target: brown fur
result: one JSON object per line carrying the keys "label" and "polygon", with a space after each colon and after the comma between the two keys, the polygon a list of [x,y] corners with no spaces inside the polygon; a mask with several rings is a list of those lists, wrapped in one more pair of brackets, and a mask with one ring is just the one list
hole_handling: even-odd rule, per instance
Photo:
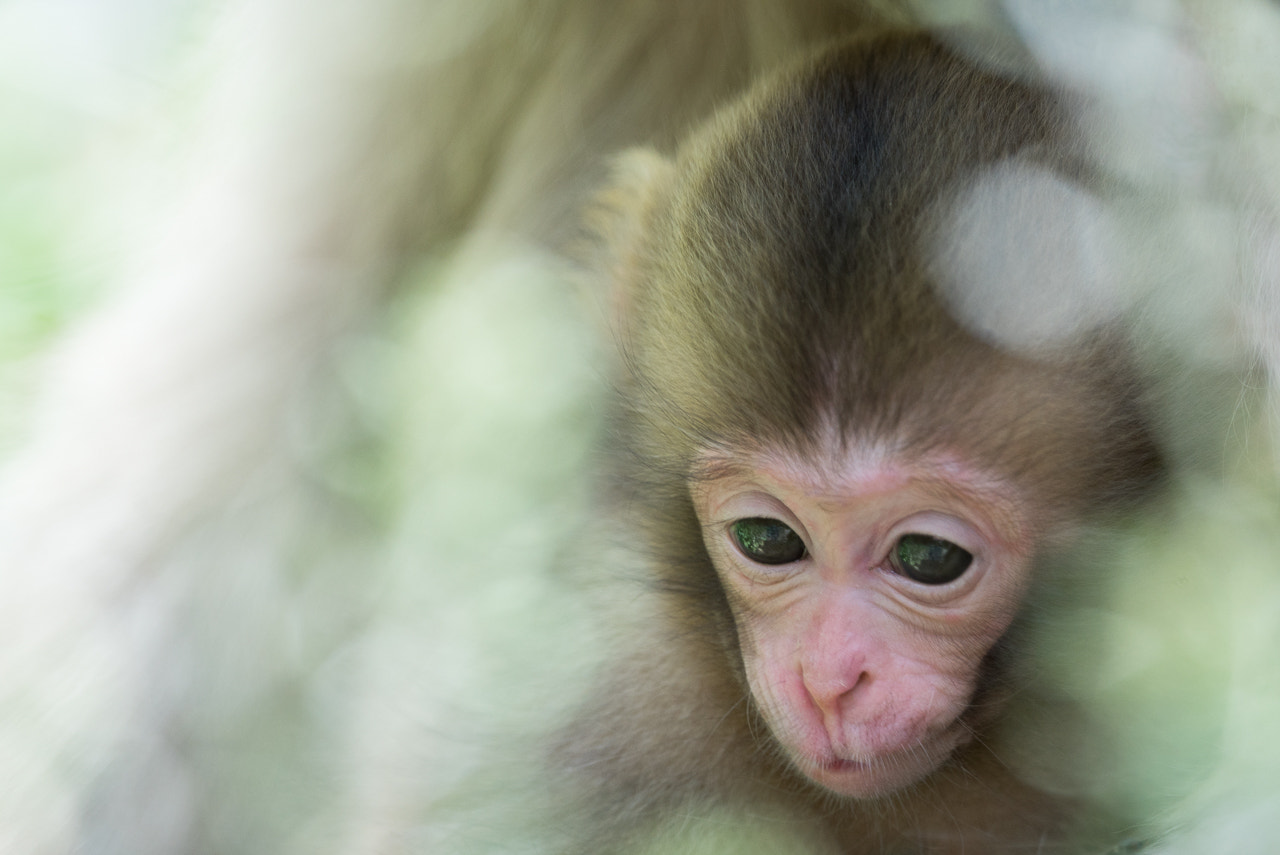
{"label": "brown fur", "polygon": [[[890,440],[912,455],[955,446],[1035,497],[1046,532],[1090,509],[1114,508],[1148,492],[1159,477],[1161,461],[1144,424],[1123,341],[1113,331],[1095,331],[1067,354],[1013,355],[977,339],[951,319],[934,293],[921,253],[932,209],[961,180],[1016,154],[1072,180],[1096,184],[1070,128],[1069,105],[1026,75],[1014,77],[960,56],[930,36],[894,33],[832,47],[762,84],[684,143],[670,164],[653,155],[632,155],[606,199],[612,285],[619,294],[623,368],[615,426],[620,445],[618,480],[621,513],[643,520],[658,588],[674,595],[654,634],[629,640],[634,653],[611,671],[588,711],[568,729],[557,751],[611,821],[588,835],[592,852],[611,836],[644,826],[678,805],[779,803],[818,831],[824,852],[1062,851],[1070,827],[1068,806],[1018,780],[980,740],[910,791],[864,803],[830,797],[787,768],[747,696],[730,608],[704,548],[687,489],[699,449],[783,447],[804,456],[828,424],[849,444]],[[989,681],[1002,678],[994,655]]]}

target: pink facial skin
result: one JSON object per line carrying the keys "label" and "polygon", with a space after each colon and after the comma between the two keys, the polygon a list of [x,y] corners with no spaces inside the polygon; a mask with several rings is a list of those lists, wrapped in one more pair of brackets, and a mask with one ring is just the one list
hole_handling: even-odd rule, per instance
{"label": "pink facial skin", "polygon": [[[877,448],[854,449],[804,461],[777,455],[706,454],[718,476],[693,483],[692,495],[710,555],[731,601],[751,692],[770,727],[799,772],[836,794],[864,798],[887,794],[927,776],[972,736],[962,716],[973,696],[981,660],[1012,621],[1027,583],[1034,522],[1012,486],[953,457],[911,461]],[[965,571],[947,584],[926,584],[907,577],[894,563],[894,553],[905,534],[923,535],[952,543],[974,556]],[[803,539],[804,555],[791,563],[771,565],[753,561],[734,537],[734,522],[754,518],[778,519]]]}

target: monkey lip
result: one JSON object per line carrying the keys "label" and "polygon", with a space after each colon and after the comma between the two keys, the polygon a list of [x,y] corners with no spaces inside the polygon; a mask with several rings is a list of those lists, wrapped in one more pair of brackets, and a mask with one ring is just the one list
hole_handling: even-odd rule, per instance
{"label": "monkey lip", "polygon": [[864,777],[873,772],[874,766],[873,761],[836,758],[819,764],[820,780],[824,778],[829,779],[833,776],[838,779],[853,776]]}
{"label": "monkey lip", "polygon": [[805,773],[810,779],[833,792],[857,798],[865,798],[884,795],[912,784],[927,776],[944,763],[964,740],[962,728],[950,727],[930,739],[873,756],[852,758],[835,755],[811,761],[806,766]]}
{"label": "monkey lip", "polygon": [[868,768],[869,764],[867,761],[835,758],[834,760],[824,762],[820,764],[821,768],[828,771],[840,772],[851,771],[856,771]]}
{"label": "monkey lip", "polygon": [[902,751],[874,758],[858,759],[833,758],[811,766],[807,773],[811,780],[836,793],[857,798],[866,798],[884,795],[913,783],[931,772],[941,763],[942,757],[935,758],[938,762],[930,762],[920,754]]}

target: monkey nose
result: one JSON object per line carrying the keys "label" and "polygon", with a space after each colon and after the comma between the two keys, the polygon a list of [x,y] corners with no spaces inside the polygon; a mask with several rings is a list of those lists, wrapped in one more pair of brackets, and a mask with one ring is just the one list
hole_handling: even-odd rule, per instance
{"label": "monkey nose", "polygon": [[841,668],[827,669],[810,667],[802,672],[802,679],[810,702],[821,715],[829,732],[851,713],[855,704],[872,682],[872,675],[857,663]]}

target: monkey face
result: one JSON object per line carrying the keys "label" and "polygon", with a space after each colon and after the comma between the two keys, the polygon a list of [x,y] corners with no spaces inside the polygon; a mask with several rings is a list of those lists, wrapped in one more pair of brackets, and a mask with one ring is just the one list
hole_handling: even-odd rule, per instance
{"label": "monkey face", "polygon": [[862,798],[885,794],[927,776],[973,735],[964,716],[975,694],[983,658],[1011,623],[1026,585],[1036,525],[1015,490],[954,459],[908,460],[880,449],[853,449],[804,461],[780,455],[755,455],[716,463],[720,476],[693,484],[692,495],[707,547],[730,601],[752,697],[794,766],[811,780],[836,793]]}

